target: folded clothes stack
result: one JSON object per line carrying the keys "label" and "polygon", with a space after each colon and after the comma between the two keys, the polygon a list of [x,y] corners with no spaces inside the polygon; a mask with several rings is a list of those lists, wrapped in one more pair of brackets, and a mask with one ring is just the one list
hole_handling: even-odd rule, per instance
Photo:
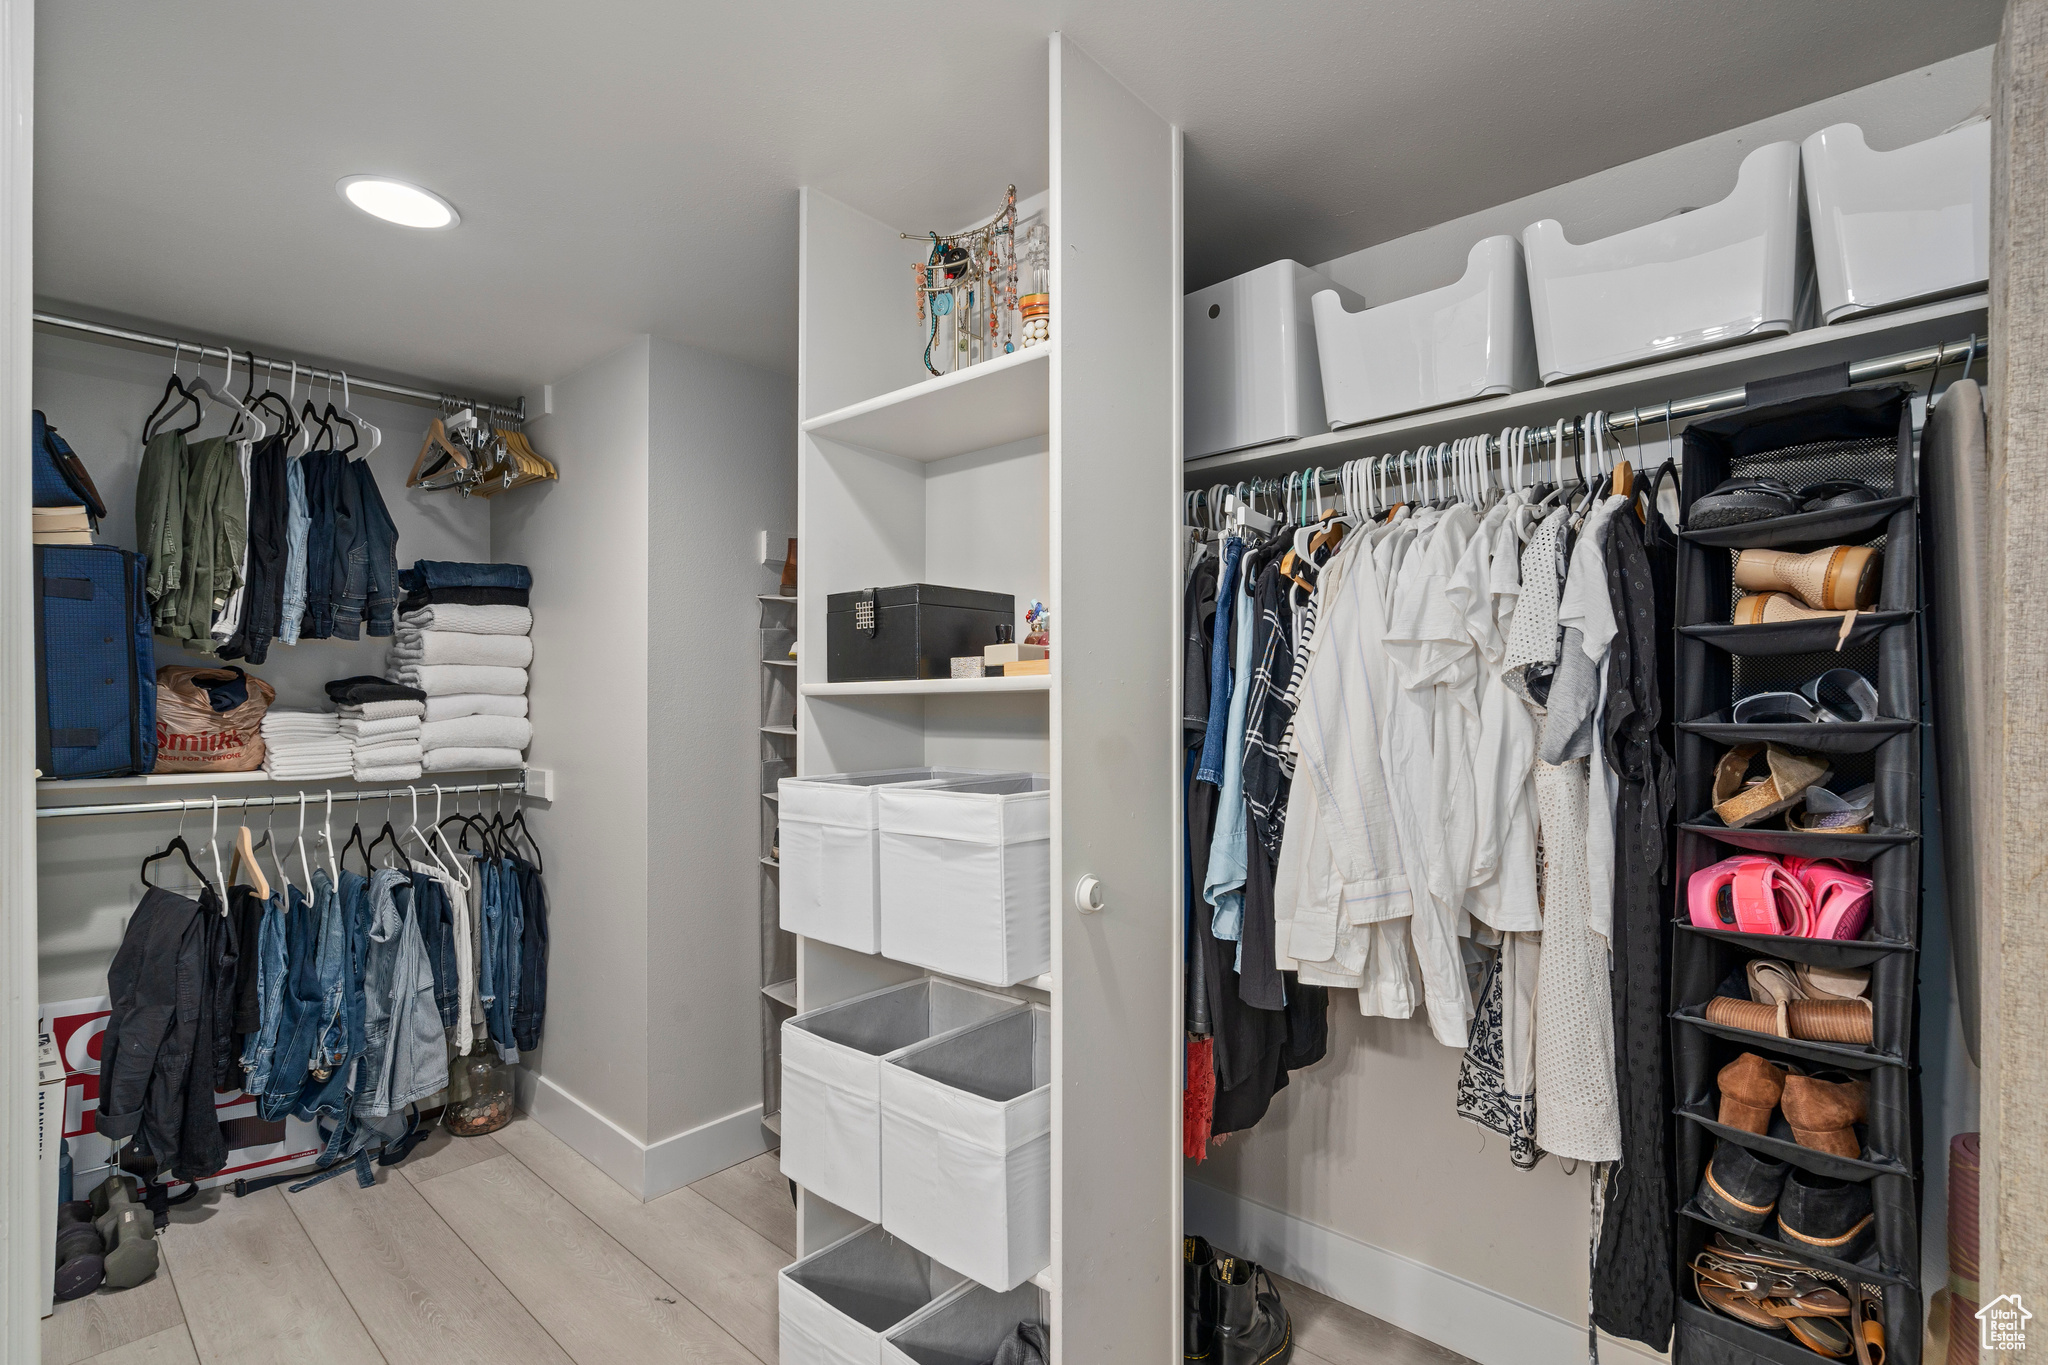
{"label": "folded clothes stack", "polygon": [[271,709],[264,715],[261,726],[266,748],[264,770],[275,780],[298,781],[349,777],[352,772],[351,743],[339,733],[339,717],[333,713]]}
{"label": "folded clothes stack", "polygon": [[356,677],[327,683],[328,695],[338,703],[339,731],[352,745],[353,774],[359,782],[413,781],[422,775],[421,729],[425,710],[424,696],[416,689],[375,677]]}
{"label": "folded clothes stack", "polygon": [[532,659],[529,569],[522,565],[420,561],[399,576],[406,592],[387,675],[392,681],[418,689],[424,700],[420,745],[426,773],[520,767],[533,730],[527,718],[527,669]]}

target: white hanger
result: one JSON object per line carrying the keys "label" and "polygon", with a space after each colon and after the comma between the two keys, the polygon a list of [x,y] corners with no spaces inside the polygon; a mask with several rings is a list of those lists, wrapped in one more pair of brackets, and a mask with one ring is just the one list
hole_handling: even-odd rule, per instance
{"label": "white hanger", "polygon": [[351,406],[348,378],[345,372],[341,372],[343,399],[340,412],[354,423],[360,433],[367,433],[367,441],[357,456],[358,459],[367,459],[381,444],[382,436],[381,429],[355,413]]}
{"label": "white hanger", "polygon": [[334,886],[339,888],[339,868],[331,828],[333,794],[330,788],[326,793],[326,807],[320,839],[326,849],[331,879]]}
{"label": "white hanger", "polygon": [[[200,364],[196,368],[195,378],[187,385],[188,390],[197,390],[229,409],[235,416],[226,435],[228,439],[261,441],[268,429],[258,416],[232,394],[233,350],[226,349],[226,367],[223,385],[217,391],[203,376],[203,349],[200,353]],[[236,431],[245,424],[253,430],[253,435],[237,436]]]}
{"label": "white hanger", "polygon": [[451,864],[450,875],[466,892],[472,888],[472,882],[463,865],[468,861],[450,839],[441,825],[441,788],[435,783],[435,817],[433,829],[447,853]]}
{"label": "white hanger", "polygon": [[225,918],[228,912],[228,903],[225,889],[227,884],[222,867],[218,840],[219,828],[218,822],[219,798],[217,794],[211,797],[211,828],[208,846],[215,872],[215,889],[221,904],[220,914]]}
{"label": "white hanger", "polygon": [[265,840],[272,851],[274,865],[278,875],[279,891],[284,904],[288,905],[290,884],[288,871],[281,847],[274,831],[274,814],[277,797],[272,796],[266,804]]}

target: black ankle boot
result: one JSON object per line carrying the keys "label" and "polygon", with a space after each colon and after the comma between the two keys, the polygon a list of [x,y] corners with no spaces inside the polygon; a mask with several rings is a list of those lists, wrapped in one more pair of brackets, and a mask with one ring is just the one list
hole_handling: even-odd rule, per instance
{"label": "black ankle boot", "polygon": [[1291,1321],[1269,1274],[1253,1262],[1220,1255],[1213,1261],[1208,1277],[1216,1287],[1218,1297],[1214,1352],[1217,1365],[1287,1365],[1292,1355]]}
{"label": "black ankle boot", "polygon": [[1184,1358],[1189,1361],[1211,1361],[1217,1314],[1217,1291],[1208,1272],[1216,1257],[1213,1247],[1201,1236],[1184,1237],[1184,1287],[1185,1309]]}

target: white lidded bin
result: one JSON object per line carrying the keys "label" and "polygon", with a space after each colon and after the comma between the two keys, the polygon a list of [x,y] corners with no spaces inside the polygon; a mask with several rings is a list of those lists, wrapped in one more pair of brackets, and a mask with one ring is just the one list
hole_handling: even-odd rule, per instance
{"label": "white lidded bin", "polygon": [[1051,1079],[1050,1012],[1034,1005],[938,1037],[894,1055],[881,1068],[883,1223],[901,1238],[980,1284],[1000,1291],[1015,1288],[1048,1264],[1050,1248],[1050,1135]]}
{"label": "white lidded bin", "polygon": [[1873,310],[1910,304],[1985,287],[1988,281],[1991,135],[1989,119],[1977,119],[1934,138],[1887,152],[1871,151],[1858,124],[1835,124],[1808,137],[1801,147],[1822,319],[1829,324]]}
{"label": "white lidded bin", "polygon": [[883,1336],[961,1283],[960,1276],[880,1227],[870,1225],[779,1271],[780,1365],[881,1365]]}
{"label": "white lidded bin", "polygon": [[970,1282],[954,1288],[890,1332],[882,1343],[882,1365],[985,1365],[995,1358],[1000,1345],[1027,1323],[1049,1331],[1050,1313],[1049,1295],[1030,1283],[1002,1293]]}
{"label": "white lidded bin", "polygon": [[880,833],[880,951],[887,957],[981,983],[1008,986],[1051,970],[1050,881],[1050,780],[1041,774],[936,782],[881,789],[878,793]]}
{"label": "white lidded bin", "polygon": [[782,929],[869,954],[878,951],[877,793],[887,787],[943,780],[1001,775],[965,769],[907,768],[878,771],[783,779],[778,784],[780,888],[779,919]]}
{"label": "white lidded bin", "polygon": [[1743,158],[1734,190],[1721,201],[1582,245],[1572,244],[1556,219],[1534,223],[1522,233],[1541,378],[1546,383],[1794,330],[1801,238],[1799,227],[1799,148],[1791,141],[1760,146]]}
{"label": "white lidded bin", "polygon": [[880,1073],[884,1058],[943,1033],[1023,1007],[1016,999],[933,978],[925,978],[878,990],[796,1016],[782,1024],[782,1175],[861,1218],[878,1222],[882,1216]]}
{"label": "white lidded bin", "polygon": [[1509,235],[1486,238],[1471,247],[1463,276],[1453,285],[1357,311],[1349,310],[1336,290],[1319,291],[1312,299],[1325,410],[1331,429],[1444,405],[1535,388],[1539,383],[1521,244]]}
{"label": "white lidded bin", "polygon": [[1363,299],[1326,276],[1292,260],[1282,260],[1187,295],[1184,300],[1184,456],[1189,459],[1319,433],[1327,429],[1311,297],[1321,291],[1335,292],[1350,307],[1363,307]]}

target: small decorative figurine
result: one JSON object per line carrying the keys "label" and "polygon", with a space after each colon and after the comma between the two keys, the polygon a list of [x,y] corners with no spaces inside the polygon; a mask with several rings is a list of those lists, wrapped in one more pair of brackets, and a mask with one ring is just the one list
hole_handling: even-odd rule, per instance
{"label": "small decorative figurine", "polygon": [[1041,601],[1033,600],[1025,614],[1026,634],[1024,643],[1034,645],[1050,647],[1051,614],[1049,608]]}

